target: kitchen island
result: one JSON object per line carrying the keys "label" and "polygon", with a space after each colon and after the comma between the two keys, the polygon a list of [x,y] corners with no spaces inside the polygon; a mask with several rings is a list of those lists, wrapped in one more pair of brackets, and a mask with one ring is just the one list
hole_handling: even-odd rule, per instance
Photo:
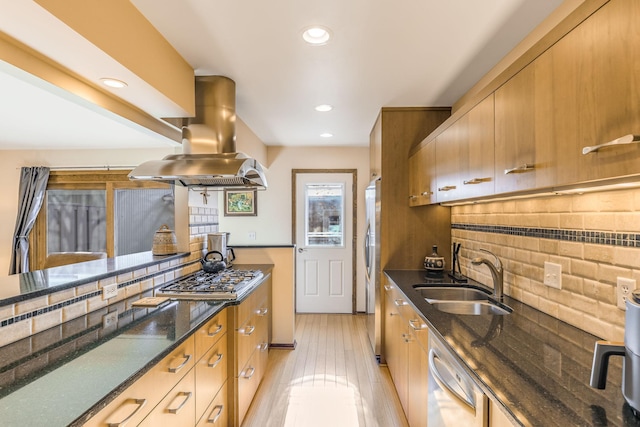
{"label": "kitchen island", "polygon": [[[5,426],[45,425],[55,426],[82,425],[126,389],[145,375],[160,361],[188,340],[204,325],[228,307],[239,305],[270,279],[272,265],[262,264],[236,265],[237,268],[262,270],[264,278],[240,300],[222,301],[167,300],[155,306],[136,306],[143,298],[153,296],[153,289],[122,299],[115,303],[12,343],[0,347],[0,416]],[[5,296],[5,307],[30,302],[29,294],[35,299],[42,298],[59,285],[58,293],[81,285],[77,280],[95,281],[95,275],[86,274],[84,279],[73,278],[71,285],[63,283],[51,286],[45,281],[37,282],[31,292],[21,291],[18,295]],[[124,270],[138,270],[142,267],[135,263],[117,266],[112,262],[93,266],[96,275],[125,274]],[[66,271],[90,268],[84,265],[66,267]],[[46,271],[32,275],[47,276]],[[146,259],[153,264],[161,260]]]}
{"label": "kitchen island", "polygon": [[[622,367],[621,358],[611,358],[606,390],[597,390],[589,386],[594,344],[599,338],[534,309],[507,296],[503,301],[514,310],[510,315],[459,315],[438,311],[414,290],[413,285],[427,282],[424,270],[385,270],[386,278],[403,294],[431,331],[446,342],[471,377],[502,410],[515,425],[538,426],[639,426],[640,422],[632,413],[621,392]],[[473,285],[484,286],[469,280]]]}

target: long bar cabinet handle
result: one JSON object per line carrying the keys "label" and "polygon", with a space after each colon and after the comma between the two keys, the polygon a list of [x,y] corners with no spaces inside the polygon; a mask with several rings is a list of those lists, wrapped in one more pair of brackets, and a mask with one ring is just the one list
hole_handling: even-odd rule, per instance
{"label": "long bar cabinet handle", "polygon": [[514,168],[504,170],[504,174],[520,173],[533,171],[535,169],[535,165],[526,163],[522,165]]}
{"label": "long bar cabinet handle", "polygon": [[608,142],[594,146],[589,146],[583,147],[582,152],[583,156],[592,152],[596,152],[602,148],[614,146],[619,145],[624,145],[636,143],[640,143],[640,135],[629,134]]}
{"label": "long bar cabinet handle", "polygon": [[220,363],[223,358],[223,354],[219,353],[217,355],[217,359],[213,362],[209,361],[208,366],[208,367],[213,368],[214,368]]}
{"label": "long bar cabinet handle", "polygon": [[430,196],[434,194],[432,191],[424,191],[426,192],[422,192],[421,195],[422,196]]}
{"label": "long bar cabinet handle", "polygon": [[192,356],[193,355],[185,355],[183,356],[184,360],[185,361],[176,367],[175,368],[169,367],[168,371],[172,373],[176,373],[179,371],[185,366],[186,366],[189,361],[191,360]]}
{"label": "long bar cabinet handle", "polygon": [[246,379],[250,379],[254,374],[256,369],[254,367],[250,367],[245,373],[243,370],[242,377]]}
{"label": "long bar cabinet handle", "polygon": [[257,348],[258,348],[260,352],[264,352],[268,347],[268,343],[266,342],[263,343],[258,345]]}
{"label": "long bar cabinet handle", "polygon": [[395,298],[394,303],[396,306],[402,306],[407,305],[409,304],[405,301],[401,299],[396,299]]}
{"label": "long bar cabinet handle", "polygon": [[269,310],[267,309],[269,308],[261,308],[257,310],[256,309],[256,314],[261,317],[267,315]]}
{"label": "long bar cabinet handle", "polygon": [[409,320],[409,324],[412,329],[417,331],[422,330],[427,328],[427,325],[419,321],[421,320],[417,319],[411,319],[413,320]]}
{"label": "long bar cabinet handle", "polygon": [[251,325],[240,329],[239,332],[244,335],[247,336],[251,335],[255,330],[255,326]]}
{"label": "long bar cabinet handle", "polygon": [[394,288],[392,287],[394,286],[388,285],[384,285],[384,286],[385,291],[389,291]]}
{"label": "long bar cabinet handle", "polygon": [[449,185],[445,186],[438,188],[438,191],[448,191],[455,190],[457,187],[454,185]]}
{"label": "long bar cabinet handle", "polygon": [[133,400],[135,404],[137,404],[138,405],[135,410],[124,419],[122,421],[114,423],[107,423],[108,427],[119,427],[123,426],[133,417],[146,405],[147,401],[147,399],[126,399],[129,400]]}
{"label": "long bar cabinet handle", "polygon": [[[216,405],[213,409],[209,416],[207,420],[207,423],[215,424],[217,422],[221,415],[224,407],[223,405]],[[216,412],[215,416],[214,412]]]}
{"label": "long bar cabinet handle", "polygon": [[211,332],[211,329],[208,333],[208,336],[212,337],[216,335],[223,329],[223,325],[219,324],[216,329],[215,331]]}
{"label": "long bar cabinet handle", "polygon": [[491,181],[491,178],[487,177],[485,178],[471,178],[473,179],[463,181],[464,186],[465,185],[469,185],[480,184],[482,183]]}
{"label": "long bar cabinet handle", "polygon": [[169,413],[173,414],[177,414],[186,404],[192,396],[193,392],[179,392],[177,396],[181,396],[179,395],[185,396],[184,400],[183,401],[178,407],[174,408],[169,408],[167,409]]}

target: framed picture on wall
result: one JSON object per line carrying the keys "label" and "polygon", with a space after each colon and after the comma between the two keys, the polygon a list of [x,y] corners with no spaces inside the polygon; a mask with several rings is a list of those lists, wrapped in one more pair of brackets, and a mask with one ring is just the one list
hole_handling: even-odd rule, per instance
{"label": "framed picture on wall", "polygon": [[224,203],[225,201],[224,212],[224,216],[257,216],[257,190],[224,190]]}

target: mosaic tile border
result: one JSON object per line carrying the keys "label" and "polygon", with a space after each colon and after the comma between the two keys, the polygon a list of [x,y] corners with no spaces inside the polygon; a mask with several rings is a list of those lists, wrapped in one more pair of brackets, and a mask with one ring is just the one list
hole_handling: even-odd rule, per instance
{"label": "mosaic tile border", "polygon": [[640,248],[640,234],[630,233],[622,233],[595,231],[559,229],[503,226],[459,223],[455,223],[450,226],[453,229],[520,236],[585,243],[627,247],[635,247]]}
{"label": "mosaic tile border", "polygon": [[[15,323],[58,310],[76,303],[84,301],[88,299],[102,295],[102,289],[98,289],[97,291],[92,292],[64,301],[26,313],[10,318],[5,319],[0,322],[0,328],[9,326]],[[118,284],[118,289],[124,288],[131,285],[147,280],[152,279],[160,275],[187,267],[200,261],[189,262],[178,266],[173,267],[145,276],[140,277],[124,282]]]}

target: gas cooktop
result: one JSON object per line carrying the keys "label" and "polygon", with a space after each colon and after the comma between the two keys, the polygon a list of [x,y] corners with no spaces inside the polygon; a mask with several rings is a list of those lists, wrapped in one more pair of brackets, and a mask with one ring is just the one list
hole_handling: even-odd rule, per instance
{"label": "gas cooktop", "polygon": [[181,299],[205,299],[234,300],[240,298],[250,291],[255,284],[263,277],[263,273],[259,270],[243,270],[227,269],[217,273],[207,273],[201,270],[191,275],[183,277],[162,287],[156,292],[156,296],[163,296]]}

